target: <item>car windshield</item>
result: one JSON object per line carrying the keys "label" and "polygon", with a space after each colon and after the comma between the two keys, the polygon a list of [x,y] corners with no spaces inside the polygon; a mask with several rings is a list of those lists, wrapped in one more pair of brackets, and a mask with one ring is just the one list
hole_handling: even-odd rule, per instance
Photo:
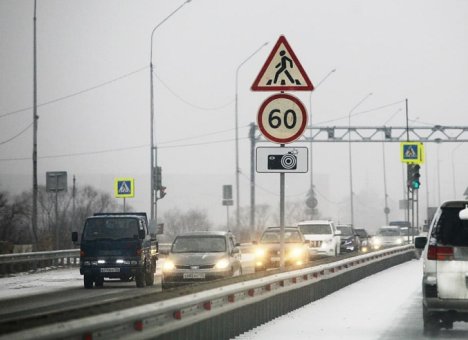
{"label": "car windshield", "polygon": [[362,238],[363,236],[364,238],[367,237],[367,232],[365,230],[361,229],[355,229],[356,234],[360,237]]}
{"label": "car windshield", "polygon": [[331,228],[329,224],[312,224],[308,225],[303,225],[299,226],[300,229],[303,234],[331,234]]}
{"label": "car windshield", "polygon": [[[279,243],[280,241],[280,231],[266,231],[262,236],[261,240],[259,241],[262,243]],[[287,243],[295,243],[302,242],[301,234],[297,231],[287,231],[287,229],[284,233],[284,242]]]}
{"label": "car windshield", "polygon": [[86,240],[113,239],[111,240],[126,238],[138,239],[138,220],[134,218],[114,218],[91,218],[86,221],[83,233],[83,239]]}
{"label": "car windshield", "polygon": [[226,252],[226,241],[224,237],[220,236],[209,236],[189,235],[187,236],[178,236],[174,241],[171,249],[172,253],[195,253],[218,252]]}
{"label": "car windshield", "polygon": [[468,220],[461,220],[459,217],[459,211],[464,207],[446,207],[442,209],[442,213],[437,223],[433,229],[431,237],[436,238],[438,244],[464,247],[468,247]]}
{"label": "car windshield", "polygon": [[341,236],[352,236],[353,234],[352,228],[351,227],[343,226],[338,226],[337,229],[341,231]]}
{"label": "car windshield", "polygon": [[394,228],[396,229],[391,228],[393,229],[381,229],[378,233],[379,236],[400,236],[400,232],[399,228]]}

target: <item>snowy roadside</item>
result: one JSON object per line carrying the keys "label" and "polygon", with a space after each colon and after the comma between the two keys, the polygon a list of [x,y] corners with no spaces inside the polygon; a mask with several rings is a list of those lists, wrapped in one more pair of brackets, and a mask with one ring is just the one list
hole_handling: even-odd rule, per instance
{"label": "snowy roadside", "polygon": [[368,277],[323,298],[256,328],[237,337],[238,340],[263,340],[286,339],[304,340],[309,339],[349,339],[370,340],[378,339],[385,330],[391,328],[393,323],[404,313],[407,301],[413,296],[419,294],[421,289],[422,265],[420,261],[413,260]]}
{"label": "snowy roadside", "polygon": [[43,270],[31,273],[22,273],[12,274],[12,276],[0,278],[0,300],[16,297],[39,294],[77,287],[83,287],[82,277],[79,272],[79,268],[46,268]]}

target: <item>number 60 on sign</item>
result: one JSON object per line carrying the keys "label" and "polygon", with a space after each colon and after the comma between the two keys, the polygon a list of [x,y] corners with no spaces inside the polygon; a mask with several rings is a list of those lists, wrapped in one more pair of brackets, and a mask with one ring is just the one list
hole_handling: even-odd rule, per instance
{"label": "number 60 on sign", "polygon": [[292,142],[300,137],[303,133],[307,124],[307,112],[304,106],[300,100],[292,95],[282,93],[271,96],[264,101],[259,110],[257,117],[257,122],[260,130],[266,138],[273,142],[284,144]]}

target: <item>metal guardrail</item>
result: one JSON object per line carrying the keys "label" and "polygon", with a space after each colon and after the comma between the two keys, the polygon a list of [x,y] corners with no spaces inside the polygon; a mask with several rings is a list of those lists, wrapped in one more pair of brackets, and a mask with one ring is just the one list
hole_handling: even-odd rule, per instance
{"label": "metal guardrail", "polygon": [[325,296],[363,278],[390,267],[414,258],[414,248],[410,246],[403,246],[379,251],[313,267],[277,274],[226,286],[139,307],[32,329],[6,335],[0,339],[14,338],[29,339],[108,339],[121,338],[144,339],[229,339],[288,312]]}
{"label": "metal guardrail", "polygon": [[[43,268],[57,266],[75,266],[79,265],[79,249],[71,249],[67,250],[51,251],[22,253],[4,254],[0,255],[0,276],[3,275],[21,272],[26,272]],[[168,254],[172,243],[159,243],[159,253],[163,256]],[[241,249],[248,252],[251,247],[251,244],[242,244]]]}
{"label": "metal guardrail", "polygon": [[24,272],[52,266],[75,266],[79,264],[79,249],[72,249],[70,250],[64,250],[41,252],[18,253],[12,254],[4,254],[0,255],[0,275],[2,275],[20,272]]}

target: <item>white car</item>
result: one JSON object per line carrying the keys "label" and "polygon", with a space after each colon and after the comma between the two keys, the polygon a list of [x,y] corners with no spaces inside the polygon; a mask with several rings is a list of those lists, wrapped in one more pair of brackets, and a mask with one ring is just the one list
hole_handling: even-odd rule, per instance
{"label": "white car", "polygon": [[309,246],[309,256],[311,260],[315,257],[322,256],[336,256],[340,254],[340,236],[341,232],[337,229],[333,222],[329,220],[312,220],[308,221],[304,221],[297,224],[305,238],[305,239],[310,241]]}
{"label": "white car", "polygon": [[454,321],[461,321],[468,322],[468,200],[462,201],[446,201],[438,209],[429,228],[428,237],[415,237],[415,245],[416,249],[424,249],[422,253],[423,269],[422,289],[423,303],[422,311],[424,326],[424,333],[428,335],[436,335],[441,328],[452,329]]}
{"label": "white car", "polygon": [[383,248],[389,247],[400,246],[404,244],[405,238],[400,231],[400,227],[396,226],[384,226],[379,229],[376,235],[372,239],[372,246],[374,250],[377,250]]}

